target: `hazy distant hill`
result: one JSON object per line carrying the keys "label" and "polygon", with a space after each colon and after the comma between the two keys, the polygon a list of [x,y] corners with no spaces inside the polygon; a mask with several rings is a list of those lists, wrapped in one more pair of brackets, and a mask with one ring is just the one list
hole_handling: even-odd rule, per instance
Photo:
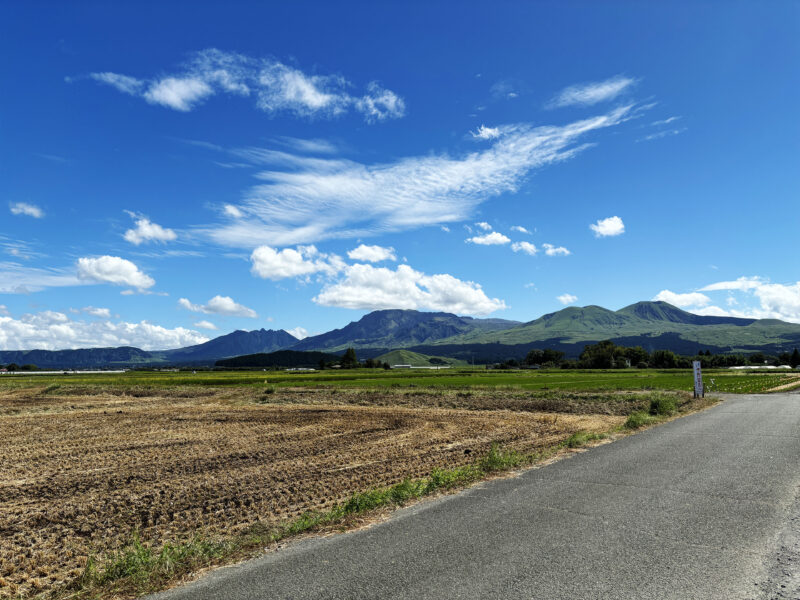
{"label": "hazy distant hill", "polygon": [[213,361],[224,358],[248,354],[263,353],[268,353],[291,346],[299,340],[284,330],[267,330],[261,329],[250,331],[238,330],[226,335],[220,336],[202,344],[163,352],[164,357],[171,362],[178,362]]}
{"label": "hazy distant hill", "polygon": [[100,348],[78,349],[51,351],[45,350],[0,351],[0,364],[7,365],[13,363],[18,365],[33,364],[41,368],[65,369],[70,368],[94,368],[102,366],[134,366],[161,362],[160,358],[152,353],[133,347],[117,347],[115,348]]}
{"label": "hazy distant hill", "polygon": [[441,312],[433,313],[410,310],[379,310],[367,314],[358,321],[349,323],[346,327],[308,338],[293,346],[293,350],[342,350],[348,347],[361,348],[379,348],[390,349],[430,343],[461,334],[503,330],[519,324],[519,322],[500,319],[477,319]]}

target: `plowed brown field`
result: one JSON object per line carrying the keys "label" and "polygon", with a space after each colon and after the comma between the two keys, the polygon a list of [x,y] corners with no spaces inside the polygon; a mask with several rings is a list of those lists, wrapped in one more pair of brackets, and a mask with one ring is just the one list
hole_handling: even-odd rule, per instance
{"label": "plowed brown field", "polygon": [[89,555],[101,555],[125,543],[136,529],[144,539],[156,542],[188,538],[195,532],[208,536],[228,536],[257,523],[276,523],[313,509],[326,509],[357,491],[429,474],[433,467],[452,467],[470,462],[495,442],[526,451],[553,445],[577,430],[604,431],[623,421],[622,416],[538,413],[529,411],[485,410],[335,404],[318,395],[305,404],[275,404],[281,399],[257,395],[250,390],[169,389],[161,393],[102,390],[74,390],[57,396],[42,388],[0,390],[0,597],[26,596],[53,589],[80,575]]}

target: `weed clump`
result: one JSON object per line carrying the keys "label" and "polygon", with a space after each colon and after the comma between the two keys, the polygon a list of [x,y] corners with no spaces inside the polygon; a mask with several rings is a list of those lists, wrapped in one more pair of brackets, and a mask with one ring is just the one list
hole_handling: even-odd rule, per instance
{"label": "weed clump", "polygon": [[676,399],[674,396],[662,395],[657,395],[651,399],[649,409],[650,415],[659,416],[670,416],[676,413],[678,408]]}
{"label": "weed clump", "polygon": [[657,420],[655,417],[644,411],[636,411],[629,415],[623,426],[628,429],[638,429],[647,425],[651,424]]}

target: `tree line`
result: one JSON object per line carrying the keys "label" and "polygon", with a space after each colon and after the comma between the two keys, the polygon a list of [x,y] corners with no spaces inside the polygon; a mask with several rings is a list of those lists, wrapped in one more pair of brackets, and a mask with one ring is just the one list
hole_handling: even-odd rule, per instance
{"label": "tree line", "polygon": [[800,353],[796,347],[792,353],[786,352],[776,356],[757,352],[749,355],[739,354],[714,354],[709,350],[699,349],[697,354],[693,356],[679,355],[669,350],[657,350],[649,352],[640,346],[631,347],[619,346],[607,340],[594,344],[587,344],[577,360],[566,359],[564,352],[552,349],[532,349],[521,362],[512,359],[496,365],[495,368],[519,367],[523,366],[549,368],[610,369],[635,367],[640,368],[690,368],[693,361],[700,360],[702,368],[723,368],[735,366],[775,366],[788,365],[794,368],[800,366]]}

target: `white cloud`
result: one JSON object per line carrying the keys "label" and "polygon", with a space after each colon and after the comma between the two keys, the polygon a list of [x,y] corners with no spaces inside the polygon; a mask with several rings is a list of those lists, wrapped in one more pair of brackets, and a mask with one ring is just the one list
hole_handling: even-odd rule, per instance
{"label": "white cloud", "polygon": [[663,301],[681,308],[692,306],[700,307],[708,305],[712,301],[709,297],[701,293],[697,292],[686,293],[682,294],[673,292],[669,290],[662,290],[652,299],[655,301]]}
{"label": "white cloud", "polygon": [[97,258],[81,258],[77,261],[78,277],[84,280],[130,286],[140,291],[148,289],[155,284],[155,280],[142,272],[133,262],[114,256],[105,255]]}
{"label": "white cloud", "polygon": [[8,315],[10,314],[8,310],[6,305],[0,305],[0,315]]}
{"label": "white cloud", "polygon": [[522,226],[515,225],[510,228],[513,232],[514,231],[525,234],[532,234],[529,230]]}
{"label": "white cloud", "polygon": [[254,98],[256,107],[268,113],[288,112],[305,117],[325,116],[332,117],[353,110],[361,113],[367,122],[372,122],[401,117],[405,114],[405,101],[394,92],[383,87],[376,81],[368,83],[362,96],[351,94],[352,84],[341,76],[331,75],[312,75],[272,59],[261,59],[215,49],[208,49],[194,54],[189,62],[178,73],[144,80],[111,72],[92,73],[91,77],[124,93],[143,97],[146,101],[184,112],[189,111],[209,97],[218,94],[229,94]]}
{"label": "white cloud", "polygon": [[727,281],[719,282],[702,287],[699,291],[708,291],[733,290],[745,291],[761,287],[767,282],[759,277],[741,277],[733,281]]}
{"label": "white cloud", "polygon": [[479,222],[475,223],[475,226],[485,231],[491,231],[492,227],[489,223],[485,222]]}
{"label": "white cloud", "polygon": [[82,308],[82,311],[90,315],[103,318],[110,318],[111,316],[110,309],[106,308],[100,308],[89,306]]}
{"label": "white cloud", "polygon": [[40,268],[24,266],[18,263],[5,261],[0,264],[0,293],[15,294],[21,294],[39,291],[45,288],[75,286],[90,283],[77,277],[74,269]]}
{"label": "white cloud", "polygon": [[559,302],[564,305],[574,304],[578,299],[578,297],[571,294],[566,293],[556,297]]}
{"label": "white cloud", "polygon": [[104,72],[100,73],[93,73],[89,76],[100,82],[105,83],[124,93],[131,95],[137,95],[144,86],[144,82],[136,78],[110,72]]}
{"label": "white cloud", "polygon": [[167,77],[151,84],[143,97],[150,103],[169,107],[179,111],[186,112],[190,111],[196,104],[214,93],[212,87],[202,79],[191,77],[179,78]]}
{"label": "white cloud", "polygon": [[195,327],[203,329],[211,330],[213,331],[219,328],[213,323],[206,320],[202,320],[195,323],[194,324]]}
{"label": "white cloud", "polygon": [[498,232],[493,232],[484,235],[471,237],[465,240],[468,243],[472,243],[480,245],[502,245],[507,244],[512,240],[503,234]]}
{"label": "white cloud", "polygon": [[614,216],[599,220],[594,224],[590,224],[590,229],[594,232],[596,237],[603,237],[618,236],[625,232],[625,227],[622,219],[617,216]]}
{"label": "white cloud", "polygon": [[157,350],[187,346],[205,342],[209,339],[196,331],[179,327],[170,329],[144,321],[138,323],[104,320],[72,320],[62,313],[51,311],[44,311],[39,313],[22,315],[18,320],[7,316],[0,316],[0,349],[9,350],[41,349],[50,350],[91,347],[133,346],[146,350]]}
{"label": "white cloud", "polygon": [[671,116],[671,117],[661,120],[654,121],[650,124],[653,126],[660,126],[664,125],[669,124],[681,118],[680,116]]}
{"label": "white cloud", "polygon": [[494,139],[500,137],[501,133],[500,128],[492,128],[481,125],[475,132],[471,132],[473,138],[484,140],[489,140]]}
{"label": "white cloud", "polygon": [[[725,312],[729,315],[738,317],[761,319],[777,319],[800,324],[800,282],[789,284],[771,283],[768,279],[760,277],[741,277],[735,280],[719,282],[705,286],[699,290],[709,292],[726,291],[729,295],[726,299],[727,305],[740,307]],[[739,294],[738,298],[732,294]]]}
{"label": "white cloud", "polygon": [[613,99],[635,83],[635,79],[619,75],[603,81],[576,85],[565,88],[550,101],[547,106],[551,108],[577,105],[578,106],[586,106]]}
{"label": "white cloud", "polygon": [[224,213],[228,216],[238,219],[244,216],[243,212],[238,208],[227,203],[224,207]]}
{"label": "white cloud", "polygon": [[688,129],[684,127],[685,128],[672,129],[659,132],[651,134],[637,140],[638,141],[648,141],[681,134]]}
{"label": "white cloud", "polygon": [[513,243],[511,247],[514,252],[523,252],[532,256],[536,254],[538,250],[536,246],[529,242],[523,241]]}
{"label": "white cloud", "polygon": [[43,218],[44,216],[42,209],[37,206],[28,203],[20,202],[10,203],[10,210],[13,215],[24,215],[36,218]]}
{"label": "white cloud", "polygon": [[299,340],[304,339],[309,336],[309,332],[304,328],[299,326],[292,329],[284,330]]}
{"label": "white cloud", "polygon": [[390,247],[384,247],[376,245],[368,246],[370,245],[361,244],[356,248],[347,252],[348,258],[355,260],[373,262],[378,262],[388,260],[393,261],[397,261],[394,248]]}
{"label": "white cloud", "polygon": [[631,117],[632,107],[628,106],[561,127],[516,125],[486,149],[459,157],[443,155],[426,155],[401,159],[392,163],[368,165],[338,158],[310,158],[272,151],[249,153],[248,161],[268,161],[284,170],[273,168],[256,174],[261,183],[249,189],[238,208],[247,218],[204,229],[217,244],[255,248],[268,239],[272,245],[282,246],[314,242],[332,238],[348,238],[426,226],[447,224],[467,220],[478,205],[505,192],[513,192],[533,169],[571,158],[589,146],[577,144],[578,139],[592,131],[617,125]]}
{"label": "white cloud", "polygon": [[153,241],[163,243],[174,240],[178,237],[172,229],[164,228],[156,223],[152,223],[148,218],[141,216],[135,220],[136,227],[125,232],[123,237],[127,241],[137,246],[145,242]]}
{"label": "white cloud", "polygon": [[487,297],[479,284],[460,280],[448,274],[426,275],[413,269],[407,265],[399,265],[396,270],[364,264],[356,264],[347,267],[341,280],[326,285],[313,300],[320,305],[372,310],[393,308],[442,311],[464,314],[484,315],[506,307],[502,300]]}
{"label": "white cloud", "polygon": [[443,232],[448,233],[450,232],[450,228],[444,225],[441,225],[440,228]]}
{"label": "white cloud", "polygon": [[178,302],[181,307],[194,312],[198,312],[206,314],[216,314],[230,316],[253,318],[258,318],[256,311],[236,302],[230,296],[225,296],[217,295],[210,299],[207,304],[203,305],[191,303],[187,298],[180,298]]}
{"label": "white cloud", "polygon": [[337,255],[320,253],[315,246],[299,246],[295,249],[288,248],[281,250],[276,250],[269,246],[260,246],[251,253],[252,273],[262,278],[275,280],[286,278],[310,275],[316,273],[323,273],[331,275],[342,270],[345,265],[341,258]]}
{"label": "white cloud", "polygon": [[566,248],[562,246],[558,247],[548,243],[544,243],[542,246],[547,256],[567,256],[572,253]]}

